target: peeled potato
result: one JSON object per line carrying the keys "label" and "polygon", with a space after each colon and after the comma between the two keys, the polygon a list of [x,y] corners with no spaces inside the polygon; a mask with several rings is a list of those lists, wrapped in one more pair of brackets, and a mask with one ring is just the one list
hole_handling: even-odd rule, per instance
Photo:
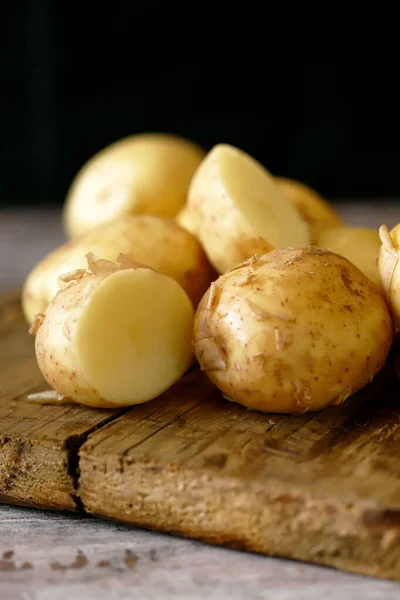
{"label": "peeled potato", "polygon": [[194,309],[190,300],[181,286],[173,279],[146,267],[135,266],[125,257],[121,257],[121,269],[114,263],[103,260],[95,260],[89,255],[90,270],[82,276],[79,272],[75,274],[79,279],[71,281],[68,286],[59,291],[47,308],[45,314],[38,317],[32,329],[36,336],[35,346],[38,364],[46,380],[56,392],[72,401],[94,407],[109,407],[126,406],[142,403],[155,398],[181,378],[190,365],[192,359],[191,342]]}
{"label": "peeled potato", "polygon": [[282,192],[269,172],[247,154],[229,145],[217,145],[208,154],[196,172],[190,187],[188,199],[188,210],[197,235],[213,265],[220,274],[256,253],[263,254],[275,248],[306,246],[309,241],[308,227],[297,210]]}
{"label": "peeled potato", "polygon": [[380,288],[381,282],[378,264],[378,260],[381,244],[378,231],[372,229],[362,228],[350,228],[342,227],[340,228],[326,229],[318,232],[316,239],[316,245],[322,248],[328,249],[346,258],[356,266],[376,285]]}
{"label": "peeled potato", "polygon": [[108,260],[115,260],[118,255],[122,253],[163,273],[177,280],[187,292],[195,307],[216,275],[198,241],[189,233],[172,220],[149,216],[126,216],[89,232],[86,236],[70,241],[54,251],[41,261],[30,273],[23,288],[22,297],[22,305],[27,321],[31,323],[36,313],[43,311],[59,289],[59,275],[78,269],[85,269],[87,252],[91,252]]}
{"label": "peeled potato", "polygon": [[389,232],[386,225],[382,225],[379,232],[382,244],[379,256],[379,268],[381,279],[382,287],[393,317],[397,330],[400,330],[400,270],[399,266],[400,248],[400,223]]}
{"label": "peeled potato", "polygon": [[204,296],[196,312],[193,337],[194,351],[202,369],[227,398],[253,409],[282,413],[300,413],[320,409],[328,405],[337,405],[368,383],[383,366],[391,346],[393,333],[392,321],[383,296],[375,285],[345,258],[325,250],[311,248],[276,250],[261,257],[254,257],[221,276]]}
{"label": "peeled potato", "polygon": [[310,187],[300,182],[290,179],[279,177],[275,179],[281,190],[296,207],[309,226],[310,230],[311,239],[315,241],[320,231],[327,228],[341,227],[342,220],[334,209],[323,197]]}
{"label": "peeled potato", "polygon": [[205,154],[202,149],[190,141],[174,136],[156,133],[135,135],[121,140],[108,146],[92,157],[77,174],[68,193],[64,210],[64,220],[66,231],[71,238],[84,234],[98,226],[113,220],[123,215],[134,214],[156,215],[163,217],[174,217],[185,204],[190,181],[195,171]]}

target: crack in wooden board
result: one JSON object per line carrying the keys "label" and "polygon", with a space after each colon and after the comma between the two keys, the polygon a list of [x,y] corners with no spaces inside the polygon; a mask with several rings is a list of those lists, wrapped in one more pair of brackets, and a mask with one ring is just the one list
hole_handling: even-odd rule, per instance
{"label": "crack in wooden board", "polygon": [[30,392],[49,389],[36,365],[33,338],[28,335],[27,326],[21,312],[18,292],[0,299],[0,363],[1,367],[0,384],[0,499],[4,502],[54,509],[76,510],[81,507],[76,491],[77,483],[77,450],[89,433],[119,415],[123,411],[94,411],[88,408],[73,406],[41,406],[27,402],[23,397]]}
{"label": "crack in wooden board", "polygon": [[400,413],[399,388],[388,371],[382,374],[367,388],[341,406],[302,416],[266,415],[223,400],[200,371],[195,370],[155,401],[134,407],[123,414],[76,407],[41,407],[25,403],[20,396],[44,386],[34,358],[33,340],[28,337],[16,298],[0,304],[1,397],[0,408],[0,496],[3,501],[49,508],[75,509],[80,506],[96,515],[220,544],[323,564],[380,577],[400,579]]}

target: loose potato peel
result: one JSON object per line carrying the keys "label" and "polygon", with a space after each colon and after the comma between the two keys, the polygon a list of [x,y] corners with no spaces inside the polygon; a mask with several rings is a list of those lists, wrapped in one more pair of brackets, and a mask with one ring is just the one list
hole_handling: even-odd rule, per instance
{"label": "loose potato peel", "polygon": [[29,334],[34,335],[36,334],[43,322],[45,315],[44,313],[37,313],[34,318],[32,324],[29,329]]}
{"label": "loose potato peel", "polygon": [[389,303],[391,304],[391,286],[394,272],[398,264],[399,256],[392,239],[387,226],[383,225],[379,228],[379,233],[382,244],[380,258],[380,271],[382,284],[385,295]]}
{"label": "loose potato peel", "polygon": [[247,298],[246,301],[249,307],[256,317],[258,321],[259,320],[263,321],[271,318],[271,315],[250,299]]}
{"label": "loose potato peel", "polygon": [[59,393],[54,390],[46,390],[40,392],[29,394],[26,396],[27,401],[38,404],[43,405],[64,405],[73,404],[72,400]]}

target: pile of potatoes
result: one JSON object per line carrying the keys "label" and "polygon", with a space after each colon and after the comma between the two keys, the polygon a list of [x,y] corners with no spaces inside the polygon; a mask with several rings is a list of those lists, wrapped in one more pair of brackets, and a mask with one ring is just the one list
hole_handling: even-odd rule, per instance
{"label": "pile of potatoes", "polygon": [[123,139],[93,156],[73,180],[64,206],[64,224],[69,241],[42,260],[30,273],[23,288],[22,305],[32,334],[36,334],[35,347],[39,367],[52,389],[31,399],[41,402],[75,402],[95,407],[129,406],[151,400],[177,382],[196,362],[227,399],[260,411],[300,413],[340,404],[371,381],[385,363],[393,341],[394,327],[400,327],[400,272],[398,268],[400,224],[390,233],[384,225],[379,231],[345,226],[332,206],[314,190],[299,182],[275,176],[249,155],[234,147],[221,143],[207,152],[188,140],[164,134],[142,134]]}

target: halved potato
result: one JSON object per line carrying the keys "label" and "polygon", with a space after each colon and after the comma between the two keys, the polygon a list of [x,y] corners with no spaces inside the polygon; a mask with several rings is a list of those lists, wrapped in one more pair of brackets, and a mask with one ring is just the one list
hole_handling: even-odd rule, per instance
{"label": "halved potato", "polygon": [[[117,407],[143,403],[156,397],[180,379],[192,362],[191,337],[194,311],[191,301],[181,286],[173,279],[141,265],[136,266],[126,257],[119,257],[121,269],[115,263],[95,258],[88,253],[89,268],[83,275],[79,272],[70,275],[71,281],[64,289],[60,290],[48,306],[44,315],[38,316],[31,331],[36,334],[35,346],[38,363],[45,379],[61,397],[71,401],[95,407]],[[45,393],[42,400],[35,398],[31,400],[47,403],[53,401]]]}
{"label": "halved potato", "polygon": [[211,262],[218,272],[222,273],[256,253],[263,254],[275,248],[306,246],[310,240],[308,228],[295,206],[290,202],[267,170],[250,156],[238,149],[228,145],[221,144],[214,147],[197,170],[190,187],[187,206],[194,229]]}

